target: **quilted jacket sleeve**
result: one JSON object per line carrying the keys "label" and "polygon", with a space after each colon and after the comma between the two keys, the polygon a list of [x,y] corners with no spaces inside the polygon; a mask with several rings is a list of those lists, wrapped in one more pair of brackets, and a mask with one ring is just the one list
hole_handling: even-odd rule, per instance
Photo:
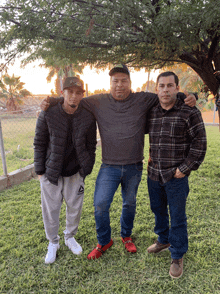
{"label": "quilted jacket sleeve", "polygon": [[[95,162],[95,158],[96,144],[97,143],[96,138],[96,122],[92,114],[89,114],[89,115],[91,122],[87,127],[87,131],[85,135],[86,135],[85,140],[85,149],[86,147],[85,153],[84,153],[82,158],[80,158],[80,165],[81,167],[79,171],[82,177],[84,178],[91,173]],[[91,115],[93,118],[91,119]]]}
{"label": "quilted jacket sleeve", "polygon": [[49,142],[49,133],[48,128],[45,117],[45,112],[41,111],[36,124],[35,134],[34,141],[34,165],[36,174],[41,175],[45,173],[45,165],[47,150]]}
{"label": "quilted jacket sleeve", "polygon": [[91,173],[93,166],[95,162],[95,155],[97,140],[97,135],[96,128],[97,130],[96,123],[95,119],[94,119],[88,132],[87,133],[87,149],[90,155],[91,161],[91,169],[90,173]]}

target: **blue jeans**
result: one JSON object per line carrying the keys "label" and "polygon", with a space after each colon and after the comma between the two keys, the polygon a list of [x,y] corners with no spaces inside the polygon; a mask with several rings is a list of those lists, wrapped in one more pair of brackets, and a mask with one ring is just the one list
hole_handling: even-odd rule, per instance
{"label": "blue jeans", "polygon": [[109,243],[111,239],[111,231],[109,213],[109,209],[111,204],[113,200],[114,195],[120,183],[121,185],[121,189],[123,202],[121,218],[120,217],[121,227],[121,234],[122,238],[131,236],[132,231],[136,208],[136,196],[139,184],[141,180],[143,165],[141,162],[136,164],[124,165],[114,165],[102,164],[97,178],[94,196],[95,217],[97,234],[98,243],[101,245],[105,245]]}
{"label": "blue jeans", "polygon": [[[159,181],[153,181],[148,176],[148,188],[150,199],[151,210],[155,215],[155,225],[154,232],[159,236],[158,241],[163,244],[171,243],[171,245],[169,249],[171,253],[171,257],[174,259],[180,259],[187,252],[188,248],[187,221],[185,210],[186,202],[187,197],[189,192],[188,177],[186,176],[180,179],[174,178],[162,185]],[[171,221],[171,225],[169,229],[169,223],[168,206],[169,204],[169,209]]]}

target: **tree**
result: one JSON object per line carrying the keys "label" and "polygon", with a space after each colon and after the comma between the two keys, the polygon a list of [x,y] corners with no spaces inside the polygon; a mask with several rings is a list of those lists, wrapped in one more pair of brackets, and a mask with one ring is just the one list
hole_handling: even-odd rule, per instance
{"label": "tree", "polygon": [[[206,93],[206,89],[207,90],[202,80],[196,72],[191,69],[193,68],[191,68],[185,64],[173,64],[175,65],[165,67],[164,66],[163,71],[172,71],[177,74],[177,75],[179,79],[179,84],[180,88],[182,91],[186,90],[189,92],[196,92],[200,93],[202,92]],[[206,94],[207,96],[209,95],[207,94]]]}
{"label": "tree", "polygon": [[97,89],[93,92],[88,91],[90,92],[88,93],[90,97],[90,95],[95,95],[100,94],[109,93],[109,90],[105,90],[104,88],[102,89]]}
{"label": "tree", "polygon": [[17,54],[29,53],[29,60],[41,57],[50,56],[54,58],[67,58],[70,64],[92,64],[98,67],[105,66],[109,63],[122,62],[132,67],[161,68],[166,65],[170,65],[175,62],[187,64],[195,71],[214,94],[218,93],[219,81],[216,72],[220,71],[220,49],[219,45],[220,37],[220,0],[210,0],[136,0],[82,0],[64,0],[60,1],[50,0],[35,0],[31,1],[23,0],[6,0],[4,5],[0,6],[1,38],[0,47],[2,57],[6,58],[6,63],[15,58]]}
{"label": "tree", "polygon": [[20,77],[15,77],[13,74],[11,77],[8,75],[4,75],[0,81],[0,87],[2,91],[0,93],[0,97],[2,101],[2,105],[6,106],[8,111],[15,111],[20,109],[19,105],[23,104],[23,102],[22,98],[24,98],[27,96],[31,95],[31,94],[28,90],[24,89],[24,83],[20,81]]}
{"label": "tree", "polygon": [[148,85],[148,92],[155,92],[156,84],[154,81],[150,80],[149,82],[149,86],[148,84],[148,81],[142,85],[141,89],[139,90],[142,91],[146,91]]}
{"label": "tree", "polygon": [[54,56],[49,55],[47,56],[48,55],[44,56],[44,62],[42,65],[50,70],[46,80],[51,83],[51,79],[56,75],[55,86],[55,93],[51,93],[60,96],[61,94],[63,81],[66,77],[77,76],[78,73],[81,74],[84,67],[78,64],[69,64],[69,60],[65,58],[61,59],[60,57],[54,58]]}
{"label": "tree", "polygon": [[175,64],[171,67],[166,67],[162,70],[164,71],[166,70],[175,72],[179,78],[179,81],[180,91],[196,92],[199,93],[199,98],[197,102],[197,106],[202,110],[208,101],[208,97],[209,99],[211,94],[207,87],[203,82],[199,75],[188,66],[185,64]]}

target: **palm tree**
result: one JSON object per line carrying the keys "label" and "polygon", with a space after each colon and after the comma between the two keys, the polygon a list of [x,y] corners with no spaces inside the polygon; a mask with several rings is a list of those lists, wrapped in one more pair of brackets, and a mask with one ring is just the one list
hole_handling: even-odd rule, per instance
{"label": "palm tree", "polygon": [[1,104],[6,106],[8,111],[15,111],[20,109],[19,105],[23,104],[24,103],[22,99],[32,94],[28,90],[24,89],[24,83],[20,81],[20,77],[15,77],[14,74],[11,76],[7,75],[3,75],[1,80],[0,81],[0,86],[1,90],[0,94]]}
{"label": "palm tree", "polygon": [[51,93],[58,96],[62,95],[61,94],[63,80],[67,77],[78,76],[78,73],[81,74],[83,70],[84,66],[76,64],[73,64],[69,63],[69,60],[62,59],[58,60],[58,58],[56,61],[52,60],[46,60],[44,64],[41,65],[50,70],[46,80],[51,83],[51,79],[56,75],[55,88],[55,92],[57,93]]}

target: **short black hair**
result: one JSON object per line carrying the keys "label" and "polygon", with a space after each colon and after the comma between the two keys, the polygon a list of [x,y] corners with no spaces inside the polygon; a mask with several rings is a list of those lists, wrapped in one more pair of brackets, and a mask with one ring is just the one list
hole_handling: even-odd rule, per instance
{"label": "short black hair", "polygon": [[179,85],[179,79],[177,75],[173,72],[169,71],[165,72],[164,72],[158,75],[156,82],[156,86],[158,85],[160,77],[174,76],[174,79],[177,86]]}

